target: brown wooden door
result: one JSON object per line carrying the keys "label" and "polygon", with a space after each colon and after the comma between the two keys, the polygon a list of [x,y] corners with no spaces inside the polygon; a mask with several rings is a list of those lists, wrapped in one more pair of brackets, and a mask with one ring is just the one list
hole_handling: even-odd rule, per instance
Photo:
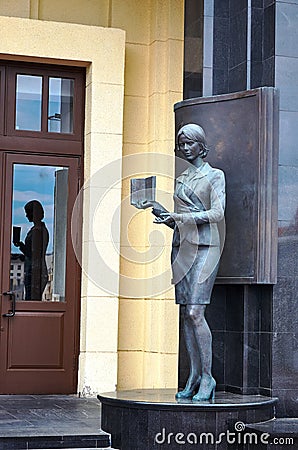
{"label": "brown wooden door", "polygon": [[[0,357],[0,394],[72,393],[76,392],[77,375],[80,271],[72,248],[70,223],[72,210],[79,188],[78,177],[80,159],[75,157],[36,155],[25,153],[2,152],[0,156],[2,181],[1,186],[1,212],[0,223],[1,243],[0,250],[1,262],[0,285],[1,300]],[[30,204],[25,211],[24,206]]]}

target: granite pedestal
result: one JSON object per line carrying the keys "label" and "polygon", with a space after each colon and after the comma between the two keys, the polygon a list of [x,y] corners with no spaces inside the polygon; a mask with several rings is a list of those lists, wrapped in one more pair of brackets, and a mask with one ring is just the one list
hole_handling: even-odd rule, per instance
{"label": "granite pedestal", "polygon": [[216,392],[215,400],[196,403],[189,400],[175,400],[175,389],[144,389],[138,390],[112,392],[100,394],[98,398],[102,404],[102,415],[101,428],[111,434],[112,446],[120,450],[184,449],[182,450],[198,448],[207,449],[246,448],[242,445],[245,424],[250,423],[264,422],[273,418],[275,406],[278,399],[259,395],[242,395],[224,392]]}

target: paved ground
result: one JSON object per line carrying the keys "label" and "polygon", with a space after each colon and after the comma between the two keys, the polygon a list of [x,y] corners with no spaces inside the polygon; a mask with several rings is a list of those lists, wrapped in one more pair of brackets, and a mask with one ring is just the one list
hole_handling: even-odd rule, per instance
{"label": "paved ground", "polygon": [[26,395],[22,396],[12,395],[0,395],[0,450],[30,449],[83,448],[105,448],[109,446],[109,435],[100,430],[100,403],[96,398],[88,399],[75,396],[64,396]]}

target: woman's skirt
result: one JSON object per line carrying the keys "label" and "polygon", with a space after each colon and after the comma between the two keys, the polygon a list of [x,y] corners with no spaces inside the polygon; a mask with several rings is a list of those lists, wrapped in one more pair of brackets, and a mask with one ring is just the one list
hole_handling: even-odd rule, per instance
{"label": "woman's skirt", "polygon": [[205,304],[209,304],[213,287],[218,270],[220,255],[220,248],[216,246],[199,246],[184,240],[180,246],[173,246],[171,258],[173,278],[172,281],[175,285],[175,295],[176,303],[185,305],[188,304],[192,305]]}

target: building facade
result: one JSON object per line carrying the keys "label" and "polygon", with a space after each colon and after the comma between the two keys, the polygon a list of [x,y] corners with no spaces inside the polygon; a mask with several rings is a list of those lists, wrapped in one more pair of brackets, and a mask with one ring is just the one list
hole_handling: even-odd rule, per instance
{"label": "building facade", "polygon": [[[36,167],[44,164],[54,166],[55,158],[66,156],[66,164],[71,156],[80,159],[80,171],[77,175],[81,188],[95,174],[128,155],[158,151],[172,154],[174,121],[172,109],[174,103],[182,99],[183,62],[183,1],[162,2],[158,1],[139,2],[135,1],[119,2],[97,0],[89,2],[52,2],[42,1],[2,2],[0,6],[1,24],[1,58],[3,69],[2,81],[16,67],[17,78],[27,70],[33,70],[30,76],[41,76],[38,71],[46,67],[51,71],[46,76],[56,78],[58,70],[84,73],[85,85],[82,101],[85,105],[81,111],[81,140],[67,144],[61,139],[55,152],[51,141],[42,161],[37,159]],[[178,315],[171,292],[159,298],[122,297],[121,291],[126,292],[119,275],[134,272],[142,279],[144,265],[136,264],[121,256],[120,248],[126,246],[126,218],[119,208],[127,187],[119,175],[113,185],[102,177],[97,185],[89,187],[82,204],[82,263],[81,289],[74,307],[77,317],[73,332],[76,336],[73,350],[75,354],[74,368],[76,381],[75,391],[88,395],[118,388],[175,386],[177,382]],[[112,272],[116,274],[111,293],[101,288],[103,275],[98,267],[99,278],[94,282],[86,274],[96,263],[92,252],[95,245]],[[149,246],[147,237],[140,235],[139,228],[152,230],[150,214],[132,221],[129,232],[130,245],[144,252]],[[106,191],[105,201],[97,209],[98,213],[96,217],[87,198],[100,189]],[[4,170],[6,155],[18,150],[23,143],[16,144],[2,144],[2,170]],[[7,101],[2,109],[3,131],[3,142],[8,140],[10,120],[4,119],[8,105]],[[29,136],[15,129],[19,139],[25,139],[23,155],[30,155]],[[76,283],[79,276],[72,266],[66,266],[66,277]],[[31,141],[32,154],[40,155],[41,144]],[[3,296],[3,308],[5,313],[10,310],[10,296]],[[37,93],[20,87],[20,98]],[[110,237],[112,218],[116,225],[112,242]],[[10,290],[5,281],[7,276],[4,272],[2,292]],[[53,138],[49,124],[44,139]],[[59,116],[48,113],[48,120],[59,120]],[[46,210],[45,223],[49,229],[50,218]],[[85,150],[74,150],[80,141]],[[32,304],[31,314],[36,314],[36,303]],[[32,139],[40,137],[31,128]],[[8,214],[12,214],[10,203],[7,199]],[[94,219],[96,223],[91,231],[89,225]],[[172,325],[165,325],[170,316]],[[33,163],[25,158],[24,165]],[[10,94],[6,93],[2,98],[7,100]],[[52,341],[50,335],[42,337]],[[68,72],[62,79],[71,77]],[[14,388],[6,387],[11,393]]]}
{"label": "building facade", "polygon": [[[218,0],[193,1],[189,0],[89,0],[85,2],[65,0],[2,0],[0,4],[1,116],[1,167],[3,177],[8,177],[15,164],[58,167],[69,169],[68,215],[55,239],[57,246],[55,307],[28,302],[23,315],[32,317],[32,325],[38,316],[51,322],[52,313],[57,319],[43,336],[50,341],[52,329],[60,336],[65,317],[72,317],[72,326],[66,339],[73,342],[61,350],[62,340],[57,338],[60,354],[48,363],[38,356],[38,362],[54,372],[69,351],[74,353],[69,361],[72,371],[70,391],[90,395],[116,389],[175,387],[178,381],[179,312],[176,306],[168,275],[171,234],[166,232],[162,240],[148,238],[154,230],[150,212],[137,214],[129,204],[129,178],[153,174],[158,163],[159,189],[165,194],[173,192],[174,178],[173,148],[175,144],[173,105],[185,98],[223,94],[265,86],[276,86],[280,92],[279,198],[278,277],[276,285],[259,286],[217,287],[210,310],[210,324],[214,331],[217,376],[223,386],[236,390],[257,388],[264,393],[280,396],[280,415],[294,415],[296,404],[295,378],[297,374],[296,324],[297,268],[295,263],[297,254],[297,158],[295,148],[295,120],[297,113],[297,96],[295,85],[298,75],[296,37],[298,2],[294,0],[283,1],[249,0],[238,1]],[[61,112],[46,110],[50,100],[42,100],[41,128],[18,132],[17,101],[37,92],[19,88],[13,107],[9,101],[20,76],[43,77],[43,97],[50,99],[51,80],[81,79],[71,111],[76,110],[72,129],[63,128]],[[3,261],[2,292],[9,291],[10,246],[5,243],[11,234],[14,217],[2,233],[1,256]],[[3,184],[1,194],[5,200],[5,210],[11,217],[14,182],[10,176],[7,189]],[[19,359],[18,349],[11,349],[11,368],[36,364]],[[237,376],[231,371],[239,359],[251,361]],[[3,313],[10,308],[10,295],[2,296]],[[67,280],[66,302],[59,302],[65,291],[59,279]],[[65,232],[74,245],[76,256],[68,246]],[[154,249],[151,262],[141,257]],[[63,86],[59,96],[71,98]],[[158,275],[163,279],[156,290],[154,286]],[[7,382],[7,393],[17,392]],[[4,324],[8,337],[13,327]],[[53,219],[56,231],[62,221]],[[74,256],[80,260],[81,272],[76,265]],[[20,344],[23,330],[16,330]],[[249,319],[256,316],[264,318],[256,322]],[[61,187],[59,199],[67,195]],[[150,157],[158,154],[160,163]],[[8,351],[5,341],[1,351]],[[7,367],[2,367],[7,380]],[[63,204],[59,210],[63,218]],[[131,256],[131,248],[138,256]]]}

